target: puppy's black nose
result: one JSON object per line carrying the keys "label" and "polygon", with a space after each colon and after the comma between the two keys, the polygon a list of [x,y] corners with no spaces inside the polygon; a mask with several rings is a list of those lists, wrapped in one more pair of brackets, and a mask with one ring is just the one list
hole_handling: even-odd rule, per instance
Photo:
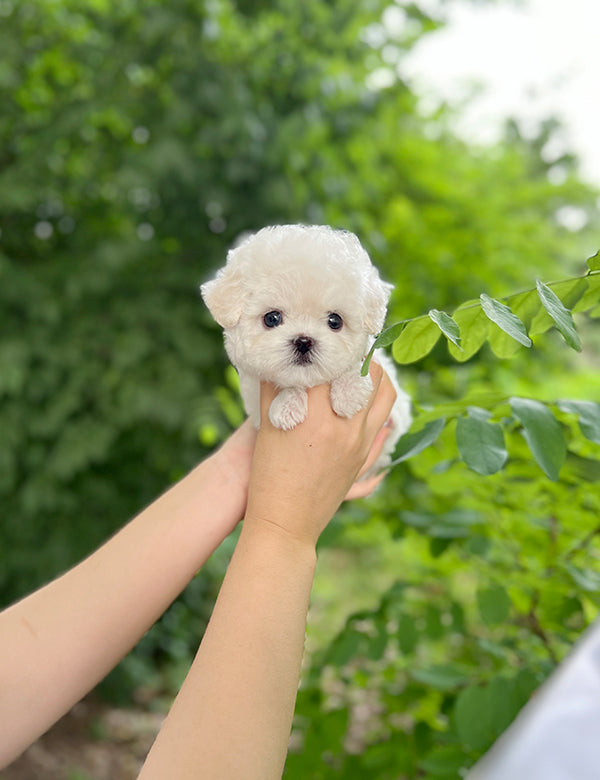
{"label": "puppy's black nose", "polygon": [[293,343],[296,351],[300,354],[303,355],[307,354],[313,347],[313,340],[310,338],[305,336],[301,336],[296,338]]}

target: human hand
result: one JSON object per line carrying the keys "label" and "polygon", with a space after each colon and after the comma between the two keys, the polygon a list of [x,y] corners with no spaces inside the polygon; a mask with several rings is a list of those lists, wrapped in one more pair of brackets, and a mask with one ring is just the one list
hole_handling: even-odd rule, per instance
{"label": "human hand", "polygon": [[386,440],[393,430],[386,423],[377,434],[366,461],[359,473],[356,480],[350,488],[344,499],[346,501],[362,498],[370,496],[386,476],[388,472],[384,470],[380,471],[366,479],[363,477],[372,467],[380,455]]}
{"label": "human hand", "polygon": [[381,367],[373,361],[370,371],[374,389],[366,406],[350,419],[339,417],[331,408],[328,384],[308,390],[308,414],[306,420],[290,431],[282,431],[272,426],[268,417],[269,406],[276,394],[276,387],[264,384],[261,389],[261,427],[257,437],[250,476],[246,525],[270,524],[313,546],[345,497],[352,498],[368,495],[382,478],[382,474],[355,484],[357,477],[366,472],[375,461],[389,432],[385,426],[396,396],[393,386]]}
{"label": "human hand", "polygon": [[257,432],[250,420],[246,419],[244,423],[231,434],[228,438],[209,459],[217,469],[218,479],[221,485],[222,502],[228,502],[229,510],[228,514],[231,518],[231,531],[244,515],[246,510],[248,494],[248,485]]}

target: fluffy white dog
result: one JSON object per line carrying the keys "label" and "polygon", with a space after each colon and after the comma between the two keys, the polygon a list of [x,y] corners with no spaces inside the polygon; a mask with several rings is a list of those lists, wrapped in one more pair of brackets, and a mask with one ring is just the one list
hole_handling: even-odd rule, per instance
{"label": "fluffy white dog", "polygon": [[[282,429],[291,429],[304,420],[307,412],[307,388],[330,382],[332,407],[339,416],[351,417],[366,404],[372,389],[371,379],[360,375],[362,362],[373,342],[373,338],[383,327],[391,285],[384,283],[355,234],[323,226],[282,225],[262,229],[228,252],[227,262],[214,279],[201,286],[201,293],[213,317],[224,329],[226,351],[239,373],[241,390],[247,413],[257,428],[260,422],[260,381],[274,382],[280,389],[269,410],[269,417],[273,425]],[[392,433],[387,440],[384,452],[370,473],[388,464],[397,439],[408,429],[411,419],[409,397],[396,383],[393,363],[379,351],[376,358],[385,368],[396,388],[398,395],[391,416]]]}

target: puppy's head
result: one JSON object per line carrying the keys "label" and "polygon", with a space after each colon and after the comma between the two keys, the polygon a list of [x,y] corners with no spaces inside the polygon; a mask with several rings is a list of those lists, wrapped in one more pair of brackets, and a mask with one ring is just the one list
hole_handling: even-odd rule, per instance
{"label": "puppy's head", "polygon": [[382,329],[391,286],[381,281],[367,254],[353,234],[323,226],[286,225],[263,229],[229,252],[226,264],[214,280],[203,285],[200,291],[215,320],[224,327],[228,354],[236,367],[282,386],[310,386],[332,380],[360,363],[369,347],[370,338]]}

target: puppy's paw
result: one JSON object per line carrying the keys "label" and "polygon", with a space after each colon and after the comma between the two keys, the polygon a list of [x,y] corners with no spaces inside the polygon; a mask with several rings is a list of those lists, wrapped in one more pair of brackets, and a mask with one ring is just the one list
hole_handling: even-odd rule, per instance
{"label": "puppy's paw", "polygon": [[358,374],[353,373],[345,375],[331,382],[331,402],[333,410],[340,416],[349,418],[353,416],[366,405],[373,388],[372,381],[370,376],[362,377]]}
{"label": "puppy's paw", "polygon": [[269,411],[269,418],[274,427],[284,430],[289,430],[294,428],[306,418],[308,402],[306,390],[302,389],[289,388],[281,390],[272,402]]}

